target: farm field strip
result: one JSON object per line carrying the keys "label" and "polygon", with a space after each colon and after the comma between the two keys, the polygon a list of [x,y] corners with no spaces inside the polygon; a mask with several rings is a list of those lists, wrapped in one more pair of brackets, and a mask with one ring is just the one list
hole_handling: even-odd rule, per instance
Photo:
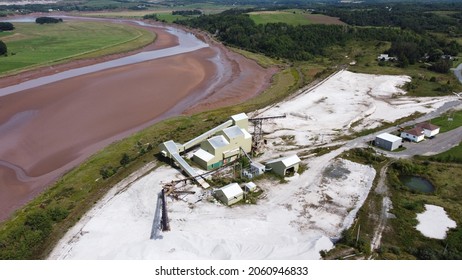
{"label": "farm field strip", "polygon": [[56,63],[65,60],[76,58],[90,58],[108,54],[121,52],[142,47],[152,42],[156,38],[154,34],[146,30],[126,25],[111,23],[85,22],[79,22],[69,21],[62,24],[48,25],[37,25],[34,23],[15,23],[16,28],[12,35],[2,38],[8,47],[9,55],[1,58],[0,69],[0,73],[4,74]]}

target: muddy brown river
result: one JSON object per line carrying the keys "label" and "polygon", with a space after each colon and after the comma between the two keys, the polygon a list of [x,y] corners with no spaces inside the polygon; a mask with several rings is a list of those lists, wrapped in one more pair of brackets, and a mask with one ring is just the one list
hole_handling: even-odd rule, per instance
{"label": "muddy brown river", "polygon": [[[128,24],[139,24],[157,34],[156,41],[144,51],[101,62],[95,58],[93,63],[87,61],[81,68],[78,61],[51,70],[59,72],[50,74],[50,69],[39,69],[34,72],[0,79],[0,158],[0,221],[7,219],[14,211],[36,196],[65,172],[81,163],[92,154],[111,143],[157,122],[175,115],[200,111],[241,102],[255,96],[268,86],[275,69],[263,69],[254,62],[232,52],[204,36],[200,40],[196,35],[178,28],[130,21],[116,21]],[[68,20],[92,20],[94,19],[68,18]]]}

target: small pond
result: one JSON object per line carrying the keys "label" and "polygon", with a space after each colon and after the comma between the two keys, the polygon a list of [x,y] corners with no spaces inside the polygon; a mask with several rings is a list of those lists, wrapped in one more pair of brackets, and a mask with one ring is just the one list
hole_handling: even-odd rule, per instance
{"label": "small pond", "polygon": [[407,187],[412,190],[424,193],[432,193],[435,191],[435,187],[427,180],[423,178],[418,176],[408,175],[400,175],[399,178],[401,182],[402,183]]}

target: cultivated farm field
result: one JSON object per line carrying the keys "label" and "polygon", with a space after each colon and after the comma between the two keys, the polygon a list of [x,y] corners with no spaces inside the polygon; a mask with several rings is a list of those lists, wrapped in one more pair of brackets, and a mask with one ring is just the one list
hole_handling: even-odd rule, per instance
{"label": "cultivated farm field", "polygon": [[154,40],[155,35],[145,30],[131,26],[113,23],[85,22],[74,22],[71,21],[60,24],[44,25],[40,25],[33,23],[15,23],[15,30],[12,32],[3,32],[2,40],[8,45],[8,56],[0,58],[0,75],[8,73],[15,72],[46,65],[50,65],[73,59],[82,58],[92,58],[110,54],[123,52],[139,48],[148,44]]}
{"label": "cultivated farm field", "polygon": [[279,23],[286,23],[292,25],[324,24],[345,24],[336,18],[330,17],[325,15],[309,13],[302,10],[296,9],[292,9],[290,10],[268,11],[249,12],[249,16],[256,24]]}

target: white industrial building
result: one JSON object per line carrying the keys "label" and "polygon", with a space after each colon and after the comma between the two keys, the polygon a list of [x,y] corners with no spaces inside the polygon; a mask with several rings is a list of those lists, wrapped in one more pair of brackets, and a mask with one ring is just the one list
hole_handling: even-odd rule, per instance
{"label": "white industrial building", "polygon": [[244,193],[240,186],[236,183],[232,183],[230,184],[225,186],[215,191],[215,197],[224,203],[224,204],[229,206],[238,202],[243,199],[244,195]]}
{"label": "white industrial building", "polygon": [[392,151],[398,148],[402,145],[402,138],[388,133],[383,133],[381,134],[376,136],[375,141],[374,140],[375,145],[382,148],[386,150]]}
{"label": "white industrial building", "polygon": [[202,187],[207,188],[211,186],[184,160],[180,154],[193,148],[199,145],[201,146],[193,155],[192,160],[194,161],[204,169],[209,170],[220,166],[238,157],[241,149],[248,154],[251,150],[252,138],[248,131],[249,124],[248,117],[244,112],[236,115],[231,116],[229,120],[213,128],[183,144],[177,143],[172,140],[167,141],[159,145],[160,152],[163,156],[171,159],[184,171],[191,177],[195,179]]}
{"label": "white industrial building", "polygon": [[222,165],[234,160],[239,156],[241,149],[247,153],[251,152],[252,141],[252,137],[247,130],[248,126],[248,118],[246,123],[243,118],[240,118],[240,122],[236,122],[237,124],[219,131],[217,135],[205,140],[200,143],[200,148],[193,155],[192,160],[206,170],[210,170],[222,166]]}

